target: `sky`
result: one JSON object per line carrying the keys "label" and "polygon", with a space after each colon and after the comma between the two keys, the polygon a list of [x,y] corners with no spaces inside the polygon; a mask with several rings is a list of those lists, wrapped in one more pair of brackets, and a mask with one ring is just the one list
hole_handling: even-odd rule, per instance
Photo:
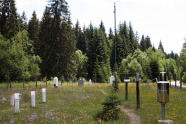
{"label": "sky", "polygon": [[[71,17],[74,25],[78,20],[82,29],[84,25],[87,28],[91,22],[97,28],[102,20],[108,33],[110,28],[114,29],[114,1],[116,4],[116,20],[117,30],[119,24],[126,21],[128,25],[130,21],[131,23],[135,34],[137,30],[140,40],[142,35],[150,37],[152,45],[153,43],[156,49],[157,48],[161,39],[165,52],[170,53],[172,51],[179,54],[182,48],[184,41],[185,36],[186,38],[186,0],[65,0],[68,2],[70,13],[71,11]],[[20,15],[24,10],[28,19],[29,20],[32,15],[33,11],[35,10],[39,19],[41,20],[44,10],[48,0],[15,0],[17,9]]]}

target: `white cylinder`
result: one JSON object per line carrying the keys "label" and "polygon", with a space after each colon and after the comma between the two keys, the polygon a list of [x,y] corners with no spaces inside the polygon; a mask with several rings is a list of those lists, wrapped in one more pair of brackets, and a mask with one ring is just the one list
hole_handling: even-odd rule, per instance
{"label": "white cylinder", "polygon": [[15,93],[14,95],[15,101],[15,113],[20,113],[20,108],[19,110],[20,106],[19,108],[20,104],[19,106],[20,97],[19,99],[20,94],[19,93]]}
{"label": "white cylinder", "polygon": [[90,78],[89,83],[91,86],[92,84],[92,82]]}
{"label": "white cylinder", "polygon": [[58,84],[58,78],[56,77],[55,76],[53,80],[54,86],[56,86],[57,88]]}
{"label": "white cylinder", "polygon": [[115,80],[113,75],[112,77],[111,75],[110,80],[110,84],[112,85],[114,80]]}
{"label": "white cylinder", "polygon": [[42,88],[42,102],[46,102],[46,88]]}
{"label": "white cylinder", "polygon": [[13,106],[14,106],[14,95],[11,95],[10,98],[10,105]]}
{"label": "white cylinder", "polygon": [[32,107],[35,107],[35,91],[31,91],[31,103]]}

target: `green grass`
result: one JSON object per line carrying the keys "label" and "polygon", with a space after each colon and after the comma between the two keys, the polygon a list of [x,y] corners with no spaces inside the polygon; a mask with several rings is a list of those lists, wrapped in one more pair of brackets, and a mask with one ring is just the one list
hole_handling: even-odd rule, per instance
{"label": "green grass", "polygon": [[[140,83],[140,109],[136,109],[136,87],[135,83],[131,83],[133,84],[129,84],[128,89],[129,87],[129,92],[128,101],[124,102],[123,101],[123,106],[127,107],[128,108],[135,109],[136,114],[140,116],[142,121],[142,124],[157,124],[157,120],[161,120],[161,105],[158,101],[157,103],[157,85],[156,83],[152,83],[148,84]],[[172,120],[177,124],[184,124],[186,121],[186,89],[172,88],[170,88],[169,95],[169,102],[165,104],[165,116],[166,120]],[[119,97],[124,97],[125,89],[124,85],[120,85],[120,92],[119,90],[121,96]]]}
{"label": "green grass", "polygon": [[[129,123],[128,117],[122,112],[119,120],[108,122],[103,122],[100,120],[95,120],[95,116],[98,112],[102,111],[102,107],[101,103],[105,100],[106,96],[104,93],[109,95],[112,91],[112,86],[105,84],[94,84],[90,87],[88,83],[83,87],[78,87],[76,83],[65,83],[62,87],[60,86],[56,89],[53,87],[52,82],[48,82],[47,93],[47,102],[42,104],[42,93],[41,91],[42,87],[39,83],[37,90],[35,87],[35,83],[26,84],[26,88],[21,88],[23,84],[18,84],[14,83],[11,90],[7,91],[5,83],[0,86],[0,98],[1,100],[4,96],[7,100],[3,103],[1,101],[0,108],[0,123],[14,122],[15,123],[52,123],[77,123],[75,124],[84,123],[101,123],[99,122],[106,123],[113,123],[117,124],[122,123]],[[14,107],[10,107],[10,95],[14,93],[21,93],[20,108],[20,114],[14,114]],[[36,107],[32,109],[31,104],[30,91],[36,90]],[[24,101],[24,94],[29,94],[29,101],[27,102]],[[43,83],[43,87],[45,86]]]}
{"label": "green grass", "polygon": [[[56,89],[53,88],[52,82],[48,82],[47,93],[47,102],[42,104],[42,95],[41,88],[46,86],[43,82],[38,82],[38,89],[35,88],[35,82],[25,84],[24,90],[21,83],[13,83],[12,86],[13,88],[11,90],[7,91],[5,84],[0,84],[0,99],[6,98],[5,102],[0,101],[0,123],[9,123],[7,122],[21,123],[78,123],[76,124],[83,123],[94,124],[101,123],[129,124],[129,120],[125,113],[121,113],[119,120],[110,122],[103,122],[100,120],[95,120],[94,117],[98,112],[102,111],[102,107],[101,103],[105,100],[105,97],[113,92],[113,87],[108,84],[94,84],[90,87],[87,82],[84,87],[78,87],[76,83],[66,83]],[[135,83],[129,83],[128,90],[128,101],[125,101],[125,84],[119,84],[119,91],[116,93],[122,102],[122,106],[135,110],[135,113],[141,117],[142,124],[157,124],[157,121],[161,119],[161,104],[157,102],[157,87],[156,83],[152,83],[148,84],[140,83],[140,109],[136,109],[136,87]],[[175,124],[182,124],[186,122],[186,89],[170,88],[170,101],[166,105],[166,119],[173,120]],[[10,95],[17,92],[22,94],[20,104],[20,114],[14,114],[14,107],[10,107]],[[31,108],[30,91],[36,91],[36,108]],[[24,94],[29,94],[29,101],[27,102],[24,101]]]}

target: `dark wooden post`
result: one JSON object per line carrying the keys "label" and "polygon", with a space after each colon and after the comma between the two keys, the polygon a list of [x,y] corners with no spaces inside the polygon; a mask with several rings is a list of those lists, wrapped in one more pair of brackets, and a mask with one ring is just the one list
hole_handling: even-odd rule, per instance
{"label": "dark wooden post", "polygon": [[175,76],[175,87],[177,87],[176,84],[176,73]]}
{"label": "dark wooden post", "polygon": [[180,72],[180,90],[182,87],[182,74]]}
{"label": "dark wooden post", "polygon": [[140,100],[139,87],[139,71],[136,75],[136,88],[137,102],[137,108],[140,108]]}
{"label": "dark wooden post", "polygon": [[171,74],[169,74],[170,82],[170,88],[171,86]]}
{"label": "dark wooden post", "polygon": [[128,100],[128,82],[126,82],[125,85],[125,100]]}

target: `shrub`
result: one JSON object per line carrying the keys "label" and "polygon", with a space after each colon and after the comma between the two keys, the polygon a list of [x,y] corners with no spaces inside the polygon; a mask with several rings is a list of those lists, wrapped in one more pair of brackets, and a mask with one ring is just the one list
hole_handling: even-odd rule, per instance
{"label": "shrub", "polygon": [[111,95],[107,97],[106,98],[105,102],[102,103],[103,107],[103,111],[98,113],[97,112],[96,119],[100,119],[106,121],[112,120],[116,120],[119,119],[120,108],[118,108],[118,105],[121,105],[121,101],[119,100],[117,96],[113,95]]}

